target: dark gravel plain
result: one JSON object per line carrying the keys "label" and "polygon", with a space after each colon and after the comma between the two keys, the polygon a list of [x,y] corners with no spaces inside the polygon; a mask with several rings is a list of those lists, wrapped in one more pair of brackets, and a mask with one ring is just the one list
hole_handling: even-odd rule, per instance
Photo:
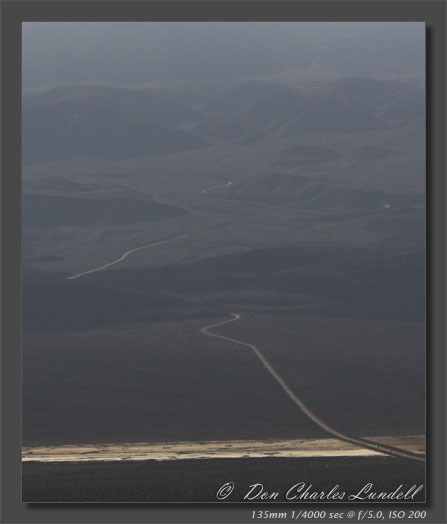
{"label": "dark gravel plain", "polygon": [[[300,483],[311,484],[309,491],[328,494],[337,485],[336,491],[346,495],[340,500],[319,499],[315,500],[297,500],[287,503],[301,505],[306,502],[329,503],[350,503],[347,496],[357,494],[367,483],[373,483],[373,492],[393,492],[401,486],[405,493],[414,485],[424,485],[414,498],[403,502],[425,502],[425,463],[388,457],[338,457],[334,458],[314,458],[292,459],[287,458],[237,459],[211,459],[197,460],[83,463],[43,463],[31,462],[23,464],[23,502],[212,502],[221,504],[234,502],[253,503],[244,499],[253,484],[262,484],[265,492],[278,494],[276,498],[255,501],[272,503],[287,502],[286,495],[289,489]],[[216,494],[220,487],[229,481],[234,483],[234,490],[224,502],[217,501]],[[377,502],[373,500],[363,500],[358,503]]]}

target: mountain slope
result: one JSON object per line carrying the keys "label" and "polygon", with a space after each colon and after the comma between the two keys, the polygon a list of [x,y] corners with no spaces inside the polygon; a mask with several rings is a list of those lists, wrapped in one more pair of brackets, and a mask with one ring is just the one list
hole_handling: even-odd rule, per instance
{"label": "mountain slope", "polygon": [[41,94],[26,95],[23,99],[23,158],[25,163],[40,161],[51,161],[72,158],[78,156],[89,156],[115,160],[121,160],[138,156],[162,155],[199,148],[207,144],[204,140],[174,127],[186,120],[197,118],[197,113],[187,105],[174,101],[168,95],[99,86],[66,86],[52,89]]}
{"label": "mountain slope", "polygon": [[196,127],[196,131],[201,137],[241,138],[253,140],[269,134],[288,137],[306,133],[328,134],[333,133],[359,133],[388,128],[401,122],[423,117],[425,109],[424,90],[398,82],[386,82],[365,78],[349,77],[326,83],[314,83],[309,86],[282,85],[277,83],[249,82],[227,88],[213,97],[203,109],[211,114],[209,119]]}

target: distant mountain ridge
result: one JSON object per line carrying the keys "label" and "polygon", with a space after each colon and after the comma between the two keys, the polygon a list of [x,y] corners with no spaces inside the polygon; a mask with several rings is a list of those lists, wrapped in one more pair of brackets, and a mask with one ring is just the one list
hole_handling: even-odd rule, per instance
{"label": "distant mountain ridge", "polygon": [[[284,84],[277,82],[250,81],[225,84],[215,93],[196,92],[194,102],[177,85],[177,90],[143,89],[130,89],[93,85],[60,86],[41,93],[28,94],[23,97],[23,163],[68,159],[79,156],[89,156],[119,161],[139,156],[158,156],[204,148],[219,140],[245,144],[254,143],[267,137],[294,138],[306,133],[322,135],[345,133],[358,133],[386,129],[406,123],[423,119],[425,108],[425,97],[422,89],[396,81],[386,82],[367,78],[347,77],[336,81],[307,84]],[[312,163],[315,159],[307,158],[303,163]]]}
{"label": "distant mountain ridge", "polygon": [[366,78],[349,77],[326,83],[313,83],[312,88],[274,83],[252,82],[231,88],[216,96],[207,103],[204,109],[213,113],[211,117],[195,129],[201,137],[244,138],[250,135],[256,139],[268,133],[286,137],[296,136],[302,133],[359,133],[387,128],[400,122],[424,116],[425,108],[424,90],[399,82],[385,82]]}

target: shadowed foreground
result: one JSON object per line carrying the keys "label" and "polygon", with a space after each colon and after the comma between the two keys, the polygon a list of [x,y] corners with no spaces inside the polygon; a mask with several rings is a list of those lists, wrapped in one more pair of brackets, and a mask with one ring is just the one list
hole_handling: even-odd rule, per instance
{"label": "shadowed foreground", "polygon": [[[373,483],[375,492],[392,492],[401,486],[403,491],[407,491],[414,485],[424,484],[425,464],[403,459],[383,457],[362,457],[344,458],[300,459],[267,458],[257,459],[223,459],[199,460],[96,463],[45,463],[31,462],[23,464],[23,502],[217,502],[216,493],[222,485],[234,481],[235,489],[225,502],[241,502],[250,489],[250,485],[262,483],[266,492],[279,492],[277,498],[266,502],[286,502],[286,492],[297,483],[313,484],[310,491],[324,491],[327,495],[335,485],[339,485],[338,491],[347,493],[343,500],[307,500],[307,502],[348,502],[347,497],[352,494],[357,494],[367,483]],[[426,489],[422,489],[409,502],[424,502]]]}

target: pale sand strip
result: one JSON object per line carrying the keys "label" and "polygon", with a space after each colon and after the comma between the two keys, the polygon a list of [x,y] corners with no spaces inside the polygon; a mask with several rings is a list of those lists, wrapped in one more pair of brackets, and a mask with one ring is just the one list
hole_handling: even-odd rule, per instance
{"label": "pale sand strip", "polygon": [[[143,443],[88,445],[81,446],[75,445],[48,447],[24,447],[22,453],[22,461],[57,462],[123,461],[151,460],[206,459],[214,458],[275,457],[301,458],[310,457],[376,456],[382,453],[333,438],[325,439],[268,440],[262,441],[239,440],[229,441],[210,441],[163,443]],[[424,453],[425,447],[425,439],[424,434],[404,437],[370,437],[374,441],[401,448],[413,453]]]}

